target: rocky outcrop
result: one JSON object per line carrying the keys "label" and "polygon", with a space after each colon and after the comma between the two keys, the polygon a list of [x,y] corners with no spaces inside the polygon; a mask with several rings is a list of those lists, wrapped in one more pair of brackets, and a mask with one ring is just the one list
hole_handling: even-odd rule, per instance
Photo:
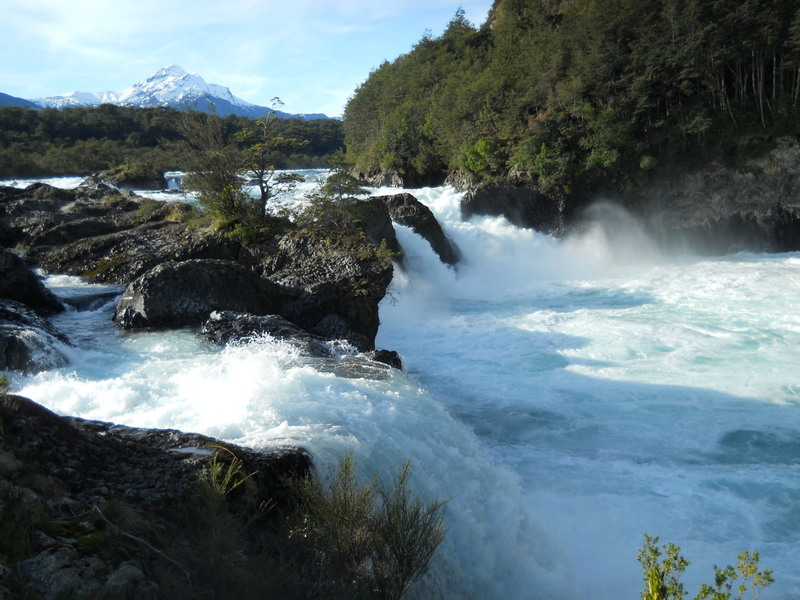
{"label": "rocky outcrop", "polygon": [[353,177],[372,187],[384,187],[415,188],[428,187],[442,185],[446,177],[445,173],[430,175],[424,175],[416,173],[401,172],[393,169],[381,169],[369,171],[355,169],[349,174]]}
{"label": "rocky outcrop", "polygon": [[213,312],[202,328],[201,336],[218,345],[247,342],[266,336],[286,342],[298,349],[302,355],[309,357],[349,361],[351,365],[357,361],[369,361],[381,363],[402,371],[402,361],[398,352],[386,350],[373,350],[356,356],[329,340],[311,334],[296,325],[277,315],[260,316],[243,313],[225,312]]}
{"label": "rocky outcrop", "polygon": [[[0,598],[38,597],[45,598],[90,597],[98,599],[188,597],[207,596],[210,590],[203,588],[203,572],[187,558],[221,551],[213,546],[191,548],[203,523],[195,520],[188,529],[179,523],[188,514],[199,518],[202,510],[213,510],[199,483],[212,464],[230,464],[233,457],[240,461],[243,480],[230,501],[260,517],[249,524],[262,535],[275,527],[273,520],[291,505],[292,482],[309,474],[312,462],[303,450],[286,448],[258,451],[227,444],[207,437],[170,430],[145,430],[59,416],[39,405],[19,396],[0,395],[0,509],[6,542],[0,567]],[[227,509],[222,505],[222,513],[202,515],[208,525],[223,527]],[[166,583],[176,581],[183,591],[172,595]]]}
{"label": "rocky outcrop", "polygon": [[28,268],[21,258],[9,250],[0,248],[0,298],[16,301],[26,305],[43,315],[54,314],[63,310],[61,303],[44,285],[40,279]]}
{"label": "rocky outcrop", "polygon": [[241,258],[241,245],[210,229],[188,227],[187,222],[196,215],[196,209],[184,203],[167,203],[144,199],[129,193],[122,193],[104,184],[88,185],[72,190],[61,190],[36,183],[25,190],[6,188],[0,191],[0,246],[26,246],[25,260],[50,272],[77,275],[94,282],[127,284],[155,266],[169,260],[186,260],[198,258],[237,260]]}
{"label": "rocky outcrop", "polygon": [[346,339],[361,351],[372,350],[379,325],[378,304],[384,297],[393,273],[391,261],[377,254],[372,246],[357,235],[343,232],[322,232],[304,228],[281,238],[274,253],[264,259],[263,275],[290,290],[295,298],[282,307],[279,314],[310,332],[328,339]]}
{"label": "rocky outcrop", "polygon": [[170,260],[212,259],[235,260],[240,257],[241,246],[209,230],[192,231],[183,224],[162,221],[141,224],[132,228],[109,234],[79,239],[66,245],[46,248],[31,248],[28,254],[29,261],[37,260],[42,267],[49,272],[67,273],[80,276],[92,282],[128,284],[154,267]]}
{"label": "rocky outcrop", "polygon": [[459,254],[457,248],[447,237],[430,209],[409,193],[373,197],[385,204],[392,220],[402,225],[409,227],[419,235],[428,241],[443,263],[453,266],[459,261]]}
{"label": "rocky outcrop", "polygon": [[158,327],[178,327],[190,325],[200,325],[214,311],[223,310],[261,314],[273,314],[279,311],[289,296],[281,287],[261,277],[246,267],[230,261],[200,259],[160,264],[131,283],[125,291],[116,306],[114,319],[118,326],[127,329]]}
{"label": "rocky outcrop", "polygon": [[[356,219],[363,236],[357,231],[315,232],[300,230],[246,247],[209,227],[192,227],[188,224],[197,217],[197,210],[183,203],[162,203],[121,193],[96,180],[76,190],[67,191],[40,185],[21,190],[7,188],[0,191],[0,236],[10,244],[28,246],[24,260],[49,272],[73,274],[97,283],[135,284],[117,310],[117,322],[124,327],[159,327],[199,324],[214,310],[229,310],[263,314],[278,314],[316,335],[329,339],[345,339],[361,350],[372,350],[378,325],[378,305],[391,279],[391,254],[375,251],[384,241],[390,252],[399,250],[386,206],[379,201],[365,201]],[[206,277],[190,262],[199,260],[213,266]],[[176,292],[177,281],[185,291],[183,297]]]}
{"label": "rocky outcrop", "polygon": [[56,329],[48,320],[27,306],[10,300],[0,300],[0,371],[13,370],[29,373],[61,367],[67,364],[68,360],[63,350],[69,343],[67,337]]}
{"label": "rocky outcrop", "polygon": [[[6,247],[38,245],[35,239],[58,227],[73,222],[89,219],[101,222],[97,227],[104,227],[106,231],[130,226],[130,218],[135,216],[135,212],[139,205],[135,200],[114,190],[110,190],[101,202],[83,189],[65,190],[37,183],[23,190],[15,188],[0,188],[0,245]],[[84,235],[78,231],[76,235]]]}
{"label": "rocky outcrop", "polygon": [[66,337],[47,320],[46,316],[62,311],[63,307],[56,297],[46,289],[42,282],[17,255],[7,249],[0,249],[0,371],[15,370],[29,373],[62,366],[68,362],[63,350],[69,343]]}
{"label": "rocky outcrop", "polygon": [[563,233],[566,215],[564,204],[542,195],[535,186],[525,185],[514,185],[505,181],[499,182],[485,182],[469,190],[463,197],[461,203],[461,215],[465,220],[477,215],[502,216],[517,227],[532,228],[545,233],[558,234]]}
{"label": "rocky outcrop", "polygon": [[359,180],[372,187],[403,187],[404,181],[399,172],[386,169],[367,172],[355,169],[351,172],[351,176]]}
{"label": "rocky outcrop", "polygon": [[210,318],[202,325],[201,336],[218,345],[223,345],[251,340],[264,336],[268,336],[286,341],[296,347],[305,355],[313,357],[327,358],[332,356],[332,349],[325,339],[311,334],[287,320],[277,315],[257,315],[227,311],[216,311],[211,313]]}
{"label": "rocky outcrop", "polygon": [[383,245],[394,253],[400,254],[401,250],[392,222],[392,218],[387,205],[380,197],[372,197],[359,201],[358,214],[361,215],[356,226],[364,233],[366,240],[376,247]]}
{"label": "rocky outcrop", "polygon": [[52,247],[60,247],[75,241],[128,229],[135,226],[139,220],[138,211],[141,207],[141,202],[130,196],[109,188],[102,192],[79,188],[72,190],[64,190],[41,184],[34,184],[23,190],[0,190],[0,231],[4,247],[21,246],[34,249],[25,257],[30,262],[38,262]]}
{"label": "rocky outcrop", "polygon": [[166,181],[162,171],[151,165],[141,164],[139,165],[124,165],[97,173],[93,177],[99,181],[124,190],[138,189],[139,190],[160,190],[166,187]]}
{"label": "rocky outcrop", "polygon": [[745,250],[758,251],[800,251],[800,145],[797,140],[788,137],[777,140],[770,151],[758,157],[749,156],[734,166],[716,162],[695,171],[662,175],[629,197],[629,201],[644,218],[650,230],[667,245],[682,243],[701,251],[723,253]]}
{"label": "rocky outcrop", "polygon": [[667,246],[679,245],[704,252],[726,253],[744,250],[778,252],[800,250],[800,140],[790,135],[776,139],[740,139],[738,147],[727,149],[724,157],[703,165],[675,165],[662,167],[645,177],[640,173],[627,182],[624,191],[613,191],[615,186],[610,181],[598,181],[562,199],[545,197],[534,185],[524,184],[518,174],[510,173],[505,181],[471,184],[452,175],[451,183],[470,186],[462,201],[462,217],[467,219],[474,215],[503,216],[516,225],[558,235],[583,224],[584,209],[592,205],[598,197],[597,189],[608,189],[602,199],[619,202],[636,213],[645,223],[651,234]]}

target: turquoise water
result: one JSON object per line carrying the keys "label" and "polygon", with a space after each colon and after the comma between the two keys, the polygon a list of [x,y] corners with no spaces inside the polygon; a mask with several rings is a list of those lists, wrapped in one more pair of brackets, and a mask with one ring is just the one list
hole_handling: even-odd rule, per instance
{"label": "turquoise water", "polygon": [[[113,302],[92,312],[66,313],[56,321],[76,342],[69,367],[14,381],[16,389],[59,412],[135,425],[198,431],[247,445],[301,444],[313,452],[323,472],[346,449],[353,449],[366,478],[378,471],[390,476],[411,456],[416,490],[424,496],[447,499],[448,536],[429,577],[416,592],[419,598],[636,598],[642,586],[635,557],[645,532],[682,546],[692,564],[685,578],[691,595],[712,576],[712,565],[732,563],[740,550],[758,550],[764,567],[774,569],[777,582],[762,598],[800,598],[800,417],[800,314],[800,255],[743,254],[718,258],[666,253],[652,244],[629,216],[610,208],[579,238],[560,241],[489,218],[459,221],[458,194],[446,188],[412,191],[435,212],[465,257],[457,270],[441,265],[426,242],[402,226],[397,231],[405,250],[405,271],[397,270],[390,294],[382,304],[378,346],[399,350],[407,372],[350,373],[329,361],[300,357],[293,348],[269,338],[221,350],[202,343],[191,331],[131,334],[117,331],[111,322]],[[87,287],[73,278],[58,276],[48,279],[57,294],[79,293]]]}

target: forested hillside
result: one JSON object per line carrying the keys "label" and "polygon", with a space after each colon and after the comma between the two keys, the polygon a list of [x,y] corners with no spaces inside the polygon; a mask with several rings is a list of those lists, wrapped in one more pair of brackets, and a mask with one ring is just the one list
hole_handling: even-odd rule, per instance
{"label": "forested hillside", "polygon": [[745,134],[765,139],[774,133],[797,133],[800,98],[800,0],[496,0],[486,22],[476,29],[460,10],[440,37],[424,36],[409,53],[377,68],[356,92],[346,108],[344,128],[349,160],[362,172],[385,170],[399,173],[407,185],[441,182],[448,172],[463,171],[478,180],[505,178],[537,185],[541,192],[552,197],[605,187],[621,187],[657,167],[734,151]]}
{"label": "forested hillside", "polygon": [[[146,163],[162,170],[183,168],[182,158],[169,143],[181,139],[180,124],[185,114],[169,108],[131,108],[106,104],[93,108],[48,109],[38,110],[15,107],[0,107],[0,178],[86,174],[127,163]],[[276,119],[272,125],[272,133],[276,136],[306,140],[307,144],[284,157],[282,167],[305,167],[328,166],[331,156],[342,147],[343,139],[340,122],[333,120]],[[229,116],[222,120],[232,138],[234,132],[253,126],[253,121],[244,117]]]}

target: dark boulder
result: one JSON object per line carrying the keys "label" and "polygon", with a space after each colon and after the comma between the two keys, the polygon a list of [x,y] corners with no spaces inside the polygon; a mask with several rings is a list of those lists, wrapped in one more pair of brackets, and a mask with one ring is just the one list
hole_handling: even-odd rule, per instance
{"label": "dark boulder", "polygon": [[293,323],[277,315],[256,315],[227,311],[214,311],[203,325],[201,332],[201,336],[218,345],[225,345],[254,339],[265,335],[287,341],[299,349],[306,355],[314,357],[330,357],[332,354],[330,346],[324,338],[311,334]]}
{"label": "dark boulder", "polygon": [[461,200],[461,217],[466,220],[476,215],[500,216],[519,227],[532,228],[545,233],[562,234],[566,217],[564,203],[542,195],[536,187],[527,185],[514,185],[506,181],[485,182],[467,192]]}
{"label": "dark boulder", "polygon": [[67,364],[68,360],[62,349],[70,344],[65,335],[57,330],[49,321],[25,305],[9,300],[0,300],[0,370],[13,370],[31,373],[63,366]]}
{"label": "dark boulder", "polygon": [[363,231],[367,241],[377,248],[384,244],[386,248],[397,254],[401,253],[401,248],[397,240],[395,231],[392,224],[392,218],[386,204],[379,197],[371,197],[359,202],[359,208],[358,213],[360,217],[356,226]]}
{"label": "dark boulder", "polygon": [[402,225],[409,227],[419,235],[428,241],[442,262],[449,265],[455,265],[459,260],[459,252],[453,243],[446,235],[430,209],[409,193],[373,197],[385,204],[392,220]]}
{"label": "dark boulder", "polygon": [[21,258],[9,250],[0,248],[0,298],[12,300],[26,305],[41,314],[46,315],[54,314],[63,310],[61,303],[44,285],[37,275],[30,270]]}
{"label": "dark boulder", "polygon": [[310,332],[328,339],[345,339],[362,351],[372,350],[379,325],[378,305],[385,295],[393,274],[392,262],[376,253],[375,248],[361,236],[343,232],[321,232],[303,228],[285,236],[278,243],[277,251],[266,258],[263,265],[265,276],[293,291],[295,298],[284,305],[279,314]]}
{"label": "dark boulder", "polygon": [[371,360],[385,364],[393,368],[400,370],[403,368],[401,355],[395,351],[379,349],[365,353],[365,357]]}
{"label": "dark boulder", "polygon": [[286,292],[279,286],[261,277],[251,270],[237,263],[221,260],[196,259],[158,265],[131,283],[126,289],[116,306],[114,318],[117,325],[125,329],[156,327],[176,327],[202,324],[213,311],[224,310],[265,315],[277,313],[287,298]]}

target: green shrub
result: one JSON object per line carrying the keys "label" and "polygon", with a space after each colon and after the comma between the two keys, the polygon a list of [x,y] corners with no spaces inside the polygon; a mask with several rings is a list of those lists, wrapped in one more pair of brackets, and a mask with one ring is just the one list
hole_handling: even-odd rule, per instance
{"label": "green shrub", "polygon": [[18,488],[4,489],[0,497],[0,564],[9,565],[33,556],[32,545],[33,534],[40,519],[38,512],[26,504],[23,498],[22,493]]}
{"label": "green shrub", "polygon": [[[671,543],[663,546],[664,556],[658,546],[659,538],[653,538],[645,534],[645,542],[637,557],[643,569],[643,580],[646,588],[640,593],[642,600],[682,600],[687,594],[680,580],[681,575],[690,564],[680,553],[680,548]],[[750,590],[754,600],[758,598],[762,590],[774,582],[771,570],[758,571],[759,554],[746,552],[739,553],[737,568],[729,565],[723,569],[714,566],[715,578],[714,585],[703,584],[694,600],[741,600],[745,592]],[[738,585],[733,589],[738,580]]]}
{"label": "green shrub", "polygon": [[323,486],[308,478],[299,488],[301,502],[300,520],[293,533],[309,544],[316,559],[316,588],[324,590],[325,597],[399,599],[428,569],[430,561],[445,535],[442,517],[443,502],[435,501],[428,504],[413,496],[407,486],[411,473],[409,462],[404,464],[392,488],[386,493],[376,479],[361,485],[355,475],[356,467],[352,454],[348,453],[340,461],[328,485]]}

